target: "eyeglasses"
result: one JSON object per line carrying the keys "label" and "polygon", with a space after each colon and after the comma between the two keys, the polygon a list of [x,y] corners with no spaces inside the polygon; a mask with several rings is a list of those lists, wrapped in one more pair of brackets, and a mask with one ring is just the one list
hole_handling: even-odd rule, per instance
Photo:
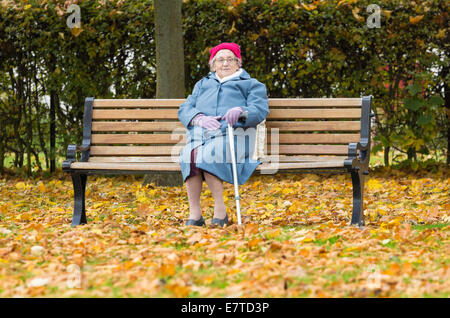
{"label": "eyeglasses", "polygon": [[214,61],[217,62],[218,64],[222,64],[226,61],[229,65],[230,64],[234,62],[238,60],[236,58],[232,58],[222,59],[224,58],[219,58]]}

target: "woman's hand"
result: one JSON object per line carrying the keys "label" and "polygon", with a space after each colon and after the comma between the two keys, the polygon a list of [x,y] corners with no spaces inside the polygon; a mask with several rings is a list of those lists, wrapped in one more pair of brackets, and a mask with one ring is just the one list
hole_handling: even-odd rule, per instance
{"label": "woman's hand", "polygon": [[206,116],[203,114],[197,114],[199,115],[195,116],[192,122],[193,125],[202,127],[209,130],[214,130],[218,129],[222,126],[221,125],[218,120],[219,118],[220,120],[221,116]]}
{"label": "woman's hand", "polygon": [[235,107],[230,109],[229,109],[225,115],[225,116],[222,117],[227,123],[228,124],[232,126],[236,124],[239,118],[239,116],[243,111],[241,107]]}

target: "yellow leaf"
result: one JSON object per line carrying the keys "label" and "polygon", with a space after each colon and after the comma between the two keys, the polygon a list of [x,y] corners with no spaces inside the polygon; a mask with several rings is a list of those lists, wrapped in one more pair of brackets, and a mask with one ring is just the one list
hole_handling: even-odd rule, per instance
{"label": "yellow leaf", "polygon": [[359,8],[355,7],[352,11],[352,13],[354,17],[357,21],[362,22],[364,21],[364,18],[358,15],[358,14],[360,10]]}
{"label": "yellow leaf", "polygon": [[267,210],[272,210],[276,207],[275,206],[269,203],[270,204],[266,204],[265,207]]}
{"label": "yellow leaf", "polygon": [[92,206],[94,209],[98,208],[104,205],[104,202],[99,202],[101,203],[97,203]]}
{"label": "yellow leaf", "polygon": [[390,19],[392,11],[386,10],[382,10],[382,11],[388,20]]}
{"label": "yellow leaf", "polygon": [[436,38],[441,39],[445,38],[446,33],[446,29],[440,29],[436,35]]}
{"label": "yellow leaf", "polygon": [[237,32],[237,29],[235,27],[235,21],[233,21],[231,29],[226,33],[231,34],[234,32]]}
{"label": "yellow leaf", "polygon": [[76,37],[78,37],[83,30],[82,28],[75,27],[74,26],[71,30],[72,35]]}
{"label": "yellow leaf", "polygon": [[342,0],[338,3],[338,7],[339,6],[343,4],[347,4],[347,5],[355,3],[357,0]]}
{"label": "yellow leaf", "polygon": [[156,209],[159,211],[163,211],[167,209],[168,207],[165,205],[160,205],[162,206],[158,206]]}
{"label": "yellow leaf", "polygon": [[361,250],[361,247],[357,246],[350,246],[352,247],[348,247],[344,249],[344,252],[350,252],[357,251]]}
{"label": "yellow leaf", "polygon": [[316,9],[317,5],[311,4],[307,5],[309,4],[306,4],[302,3],[302,5],[307,11],[311,11],[315,9]]}
{"label": "yellow leaf", "polygon": [[18,182],[19,183],[16,183],[15,187],[17,188],[15,189],[21,190],[26,188],[26,186],[24,182]]}
{"label": "yellow leaf", "polygon": [[291,212],[297,212],[299,209],[300,204],[299,201],[295,200],[289,208],[288,211]]}
{"label": "yellow leaf", "polygon": [[367,187],[372,190],[378,190],[382,188],[383,186],[378,180],[374,179],[370,179],[367,183]]}
{"label": "yellow leaf", "polygon": [[45,191],[46,193],[46,188],[44,183],[42,181],[39,185],[39,188],[40,192],[44,193]]}
{"label": "yellow leaf", "polygon": [[422,15],[418,15],[420,16],[412,17],[410,15],[409,20],[411,24],[416,24],[422,20],[424,16]]}
{"label": "yellow leaf", "polygon": [[30,213],[24,213],[20,215],[20,219],[24,221],[30,220],[32,217]]}
{"label": "yellow leaf", "polygon": [[27,10],[31,8],[31,5],[29,4],[25,6],[24,5],[24,10]]}
{"label": "yellow leaf", "polygon": [[278,229],[271,231],[267,233],[266,234],[267,238],[272,239],[278,237],[281,233],[281,229],[278,228]]}

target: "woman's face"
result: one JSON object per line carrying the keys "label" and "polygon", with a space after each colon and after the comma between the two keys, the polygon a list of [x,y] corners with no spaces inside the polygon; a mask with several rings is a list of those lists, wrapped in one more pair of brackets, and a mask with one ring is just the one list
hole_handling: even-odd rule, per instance
{"label": "woman's face", "polygon": [[216,72],[217,76],[221,78],[228,76],[234,73],[239,70],[238,60],[232,51],[227,49],[222,49],[224,50],[220,50],[215,56],[215,59],[213,67]]}

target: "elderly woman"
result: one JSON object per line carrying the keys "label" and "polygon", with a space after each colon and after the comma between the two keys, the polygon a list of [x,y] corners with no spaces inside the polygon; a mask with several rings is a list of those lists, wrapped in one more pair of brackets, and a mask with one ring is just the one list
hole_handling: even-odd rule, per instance
{"label": "elderly woman", "polygon": [[[190,212],[186,225],[205,226],[200,205],[200,198],[203,180],[207,183],[215,202],[213,219],[211,225],[216,224],[220,226],[228,225],[228,217],[223,197],[223,181],[233,184],[233,177],[231,161],[226,159],[229,152],[227,129],[228,123],[235,128],[241,128],[245,131],[249,128],[254,128],[265,119],[269,112],[267,95],[265,85],[253,78],[242,68],[240,47],[234,43],[222,43],[210,49],[210,73],[195,84],[193,92],[188,97],[185,103],[181,104],[178,113],[179,119],[187,129],[187,142],[180,155],[181,172],[186,185],[189,202]],[[241,154],[237,161],[238,184],[244,184],[261,162],[257,160],[251,161],[248,143],[236,142],[236,152]],[[240,121],[239,116],[244,112],[249,112],[245,122]],[[249,132],[255,133],[255,129],[250,129]],[[235,140],[239,141],[237,133]],[[241,137],[245,137],[245,133]]]}

